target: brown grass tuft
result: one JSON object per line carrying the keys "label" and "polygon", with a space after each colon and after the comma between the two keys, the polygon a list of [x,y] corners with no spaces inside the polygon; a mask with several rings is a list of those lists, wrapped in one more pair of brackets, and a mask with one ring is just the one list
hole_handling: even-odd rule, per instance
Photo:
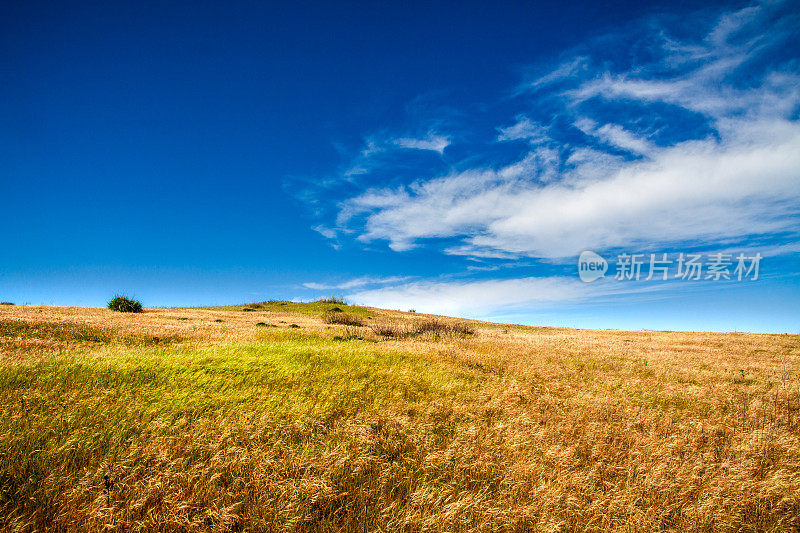
{"label": "brown grass tuft", "polygon": [[370,329],[377,335],[386,338],[400,338],[408,336],[413,331],[408,323],[400,322],[379,322],[370,324]]}
{"label": "brown grass tuft", "polygon": [[419,335],[432,335],[436,337],[449,336],[461,336],[474,334],[474,329],[465,323],[461,322],[452,323],[433,318],[425,320],[416,323],[414,327],[413,333]]}
{"label": "brown grass tuft", "polygon": [[324,313],[322,317],[324,322],[328,324],[335,324],[360,327],[364,325],[361,319],[351,314],[339,311],[335,311],[331,310],[331,311]]}

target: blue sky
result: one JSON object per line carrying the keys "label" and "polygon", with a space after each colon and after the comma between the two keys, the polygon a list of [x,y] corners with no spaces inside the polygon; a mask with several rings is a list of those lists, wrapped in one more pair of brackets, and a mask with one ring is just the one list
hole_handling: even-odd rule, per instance
{"label": "blue sky", "polygon": [[[800,3],[786,1],[757,3],[594,2],[420,3],[73,3],[5,2],[0,5],[0,217],[4,238],[0,253],[0,299],[23,304],[102,305],[117,291],[136,296],[147,306],[220,304],[269,299],[312,299],[335,292],[357,303],[519,323],[597,328],[800,332],[800,21]],[[699,254],[707,266],[713,253],[730,254],[732,274],[738,255],[761,256],[758,279],[681,279],[673,269],[666,279],[616,280],[619,255],[667,255],[675,269],[679,254]],[[596,252],[611,264],[605,277],[587,284],[578,279],[577,258],[584,249]]]}

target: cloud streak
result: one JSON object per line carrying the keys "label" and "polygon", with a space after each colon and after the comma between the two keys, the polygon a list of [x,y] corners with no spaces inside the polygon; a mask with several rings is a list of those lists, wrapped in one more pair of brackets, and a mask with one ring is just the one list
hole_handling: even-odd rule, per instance
{"label": "cloud streak", "polygon": [[401,137],[371,136],[366,139],[364,146],[342,175],[347,178],[360,175],[366,175],[381,165],[381,158],[399,150],[409,150],[427,152],[435,152],[441,156],[446,148],[450,145],[451,141],[449,137],[437,133],[431,129],[423,137],[411,137],[405,136]]}
{"label": "cloud streak", "polygon": [[576,277],[550,276],[546,277],[527,277],[512,279],[421,281],[374,289],[355,292],[347,296],[351,301],[370,306],[403,310],[412,308],[421,312],[467,317],[484,316],[501,310],[508,311],[549,307],[555,304],[570,304],[622,293],[630,294],[651,295],[663,288],[663,284],[638,285],[631,283],[618,283],[610,279],[592,284],[583,283]]}
{"label": "cloud streak", "polygon": [[413,138],[405,137],[394,139],[390,143],[396,146],[408,149],[423,150],[428,150],[443,154],[444,150],[450,143],[450,138],[430,132],[428,132],[427,136],[423,138]]}
{"label": "cloud streak", "polygon": [[316,290],[349,290],[372,285],[377,285],[396,284],[404,282],[412,278],[409,276],[395,276],[383,277],[364,276],[338,283],[331,284],[312,282],[302,283],[305,288]]}

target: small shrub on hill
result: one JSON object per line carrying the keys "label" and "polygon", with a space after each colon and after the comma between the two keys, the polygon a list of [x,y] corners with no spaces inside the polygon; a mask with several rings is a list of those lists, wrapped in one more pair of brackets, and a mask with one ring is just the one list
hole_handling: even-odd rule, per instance
{"label": "small shrub on hill", "polygon": [[108,304],[108,309],[113,311],[139,313],[143,311],[142,304],[138,301],[120,295],[116,295]]}
{"label": "small shrub on hill", "polygon": [[427,334],[439,337],[442,336],[461,336],[474,334],[474,332],[467,324],[461,323],[449,323],[436,319],[429,319],[416,323],[413,333],[418,335]]}
{"label": "small shrub on hill", "polygon": [[317,303],[325,303],[343,305],[347,305],[347,303],[342,296],[332,295],[318,300],[317,299]]}
{"label": "small shrub on hill", "polygon": [[473,334],[475,332],[467,324],[461,323],[450,323],[436,319],[428,319],[411,324],[405,323],[378,323],[370,325],[371,328],[376,335],[388,338],[395,338],[410,337],[420,335],[427,335],[435,337],[459,337]]}

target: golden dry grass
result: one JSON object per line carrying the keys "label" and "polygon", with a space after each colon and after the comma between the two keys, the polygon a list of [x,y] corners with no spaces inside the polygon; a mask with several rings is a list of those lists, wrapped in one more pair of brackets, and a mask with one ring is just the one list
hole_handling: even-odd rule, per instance
{"label": "golden dry grass", "polygon": [[148,310],[139,316],[100,309],[0,306],[0,525],[11,531],[791,531],[800,530],[800,337],[792,335],[595,331],[469,323],[472,334],[414,334],[393,338],[374,333],[385,324],[411,333],[430,318],[455,326],[459,321],[366,308],[345,308],[365,326],[327,324],[322,316],[335,304],[282,304],[278,302],[225,308]]}

